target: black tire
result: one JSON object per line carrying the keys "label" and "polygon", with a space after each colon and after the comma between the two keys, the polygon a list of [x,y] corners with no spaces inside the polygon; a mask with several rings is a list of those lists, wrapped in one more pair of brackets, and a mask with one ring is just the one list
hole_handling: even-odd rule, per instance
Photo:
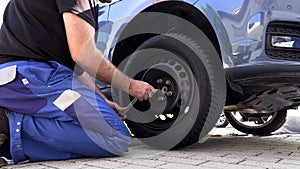
{"label": "black tire", "polygon": [[216,124],[216,127],[219,128],[225,128],[229,123],[227,120],[224,112],[222,112]]}
{"label": "black tire", "polygon": [[244,133],[249,134],[257,135],[261,136],[268,135],[280,128],[286,121],[287,110],[283,110],[275,113],[273,113],[271,115],[272,117],[267,121],[264,123],[251,126],[252,125],[247,125],[247,123],[243,123],[240,119],[236,119],[232,112],[225,112],[226,117],[229,123],[236,129]]}
{"label": "black tire", "polygon": [[[226,86],[224,72],[223,68],[216,50],[206,37],[201,44],[195,43],[192,39],[182,35],[174,34],[159,35],[152,38],[143,43],[129,59],[124,62],[125,64],[124,72],[136,79],[144,80],[162,91],[164,86],[174,94],[170,97],[166,96],[160,98],[155,96],[152,102],[137,102],[132,110],[128,113],[126,122],[131,132],[143,142],[156,148],[163,149],[173,149],[187,146],[196,142],[202,137],[206,136],[209,131],[213,128],[224,106]],[[121,91],[122,105],[127,105],[133,99]],[[167,80],[171,81],[169,88],[163,85],[167,84]],[[164,100],[161,102],[156,100]]]}

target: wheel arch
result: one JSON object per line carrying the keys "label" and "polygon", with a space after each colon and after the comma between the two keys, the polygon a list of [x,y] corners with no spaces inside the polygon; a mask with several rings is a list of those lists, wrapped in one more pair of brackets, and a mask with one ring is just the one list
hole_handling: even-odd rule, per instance
{"label": "wheel arch", "polygon": [[[198,9],[192,5],[188,3],[179,1],[166,1],[164,2],[158,3],[154,5],[150,6],[142,11],[140,13],[149,12],[159,12],[168,14],[172,14],[182,18],[194,24],[197,28],[201,29],[210,40],[215,47],[218,53],[221,60],[223,61],[221,48],[216,34],[212,25],[202,12]],[[147,40],[156,35],[157,34],[139,34],[120,40],[116,45],[113,53],[112,62],[117,66],[128,56],[132,53],[143,43]],[[127,29],[132,29],[130,24],[134,22],[135,18],[133,18],[127,25],[123,30],[120,37],[122,37],[123,32]]]}

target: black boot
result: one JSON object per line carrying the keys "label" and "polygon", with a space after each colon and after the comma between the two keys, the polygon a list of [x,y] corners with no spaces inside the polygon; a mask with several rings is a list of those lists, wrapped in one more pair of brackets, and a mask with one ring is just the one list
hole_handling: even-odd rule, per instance
{"label": "black boot", "polygon": [[[0,157],[5,157],[6,159],[10,159],[12,158],[10,152],[10,143],[9,136],[10,138],[9,132],[9,124],[7,116],[8,110],[0,107]],[[0,163],[3,162],[3,159],[0,159]],[[1,167],[1,163],[0,165]]]}
{"label": "black boot", "polygon": [[8,138],[9,134],[9,124],[7,116],[8,111],[9,112],[8,110],[1,107],[0,108],[0,134],[3,134],[7,136]]}
{"label": "black boot", "polygon": [[0,150],[0,157],[4,157],[8,159],[12,159],[10,152],[10,142],[8,138],[7,141],[6,139],[2,145],[1,143]]}

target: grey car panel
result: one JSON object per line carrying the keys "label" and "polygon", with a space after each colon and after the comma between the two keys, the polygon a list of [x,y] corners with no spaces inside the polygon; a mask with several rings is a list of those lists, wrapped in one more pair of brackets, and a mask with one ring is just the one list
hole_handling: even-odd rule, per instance
{"label": "grey car panel", "polygon": [[[272,21],[276,20],[287,21],[300,21],[300,2],[289,0],[228,0],[224,1],[214,0],[190,0],[182,2],[192,4],[201,11],[210,22],[218,38],[223,58],[224,68],[229,68],[246,64],[255,63],[259,61],[274,61],[265,55],[264,47],[265,45],[265,34],[267,25]],[[151,5],[153,5],[159,1],[152,0],[138,1],[133,3],[128,0],[123,0],[119,1],[114,1],[113,5],[110,6],[108,20],[114,24],[115,32],[111,32],[111,37],[116,44],[116,39],[120,33],[120,27],[130,21],[130,19],[143,10]],[[130,7],[124,9],[125,4],[130,4]],[[111,40],[112,49],[115,44]]]}

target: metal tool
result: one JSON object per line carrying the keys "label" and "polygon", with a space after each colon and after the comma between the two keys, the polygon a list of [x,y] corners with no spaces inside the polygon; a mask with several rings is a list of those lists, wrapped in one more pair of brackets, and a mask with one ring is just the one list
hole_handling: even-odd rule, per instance
{"label": "metal tool", "polygon": [[[161,102],[166,101],[167,97],[166,99],[165,93],[164,95],[159,89],[156,89],[156,90],[152,97],[150,98],[149,99],[150,103],[153,102],[151,103],[156,102]],[[124,108],[125,110],[120,113],[120,114],[124,116],[124,114],[125,116],[128,112],[138,100],[139,99],[135,98]]]}
{"label": "metal tool", "polygon": [[125,110],[119,113],[123,116],[126,115],[128,112],[133,106],[137,101],[139,99],[135,98],[124,108]]}

